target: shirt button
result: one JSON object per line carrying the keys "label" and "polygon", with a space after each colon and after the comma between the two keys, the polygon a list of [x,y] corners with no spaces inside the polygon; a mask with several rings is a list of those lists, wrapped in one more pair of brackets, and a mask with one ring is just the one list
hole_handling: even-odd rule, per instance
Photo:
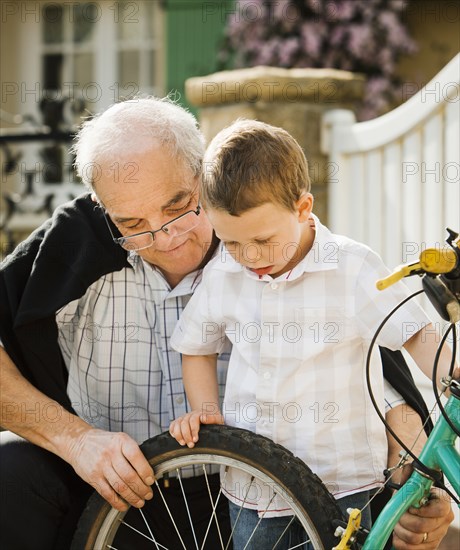
{"label": "shirt button", "polygon": [[272,289],[275,290],[278,288],[278,284],[276,283],[272,283],[271,286]]}
{"label": "shirt button", "polygon": [[263,376],[265,378],[263,379],[269,380],[271,377],[271,373],[269,372],[265,372]]}
{"label": "shirt button", "polygon": [[178,396],[180,397],[177,397],[175,401],[176,401],[177,404],[181,404],[185,401],[184,400],[183,396]]}

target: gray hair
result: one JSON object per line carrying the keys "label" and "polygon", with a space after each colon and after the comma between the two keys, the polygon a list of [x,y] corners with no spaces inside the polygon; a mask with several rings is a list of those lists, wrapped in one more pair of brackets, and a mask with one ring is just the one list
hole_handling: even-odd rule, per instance
{"label": "gray hair", "polygon": [[205,147],[205,139],[194,116],[169,98],[143,97],[128,100],[113,105],[100,114],[84,122],[76,137],[71,151],[75,156],[75,167],[78,175],[89,190],[94,190],[95,177],[102,161],[115,160],[130,151],[130,147],[138,146],[140,138],[146,141],[142,143],[143,150],[155,146],[166,146],[172,154],[197,176],[201,173],[202,163]]}

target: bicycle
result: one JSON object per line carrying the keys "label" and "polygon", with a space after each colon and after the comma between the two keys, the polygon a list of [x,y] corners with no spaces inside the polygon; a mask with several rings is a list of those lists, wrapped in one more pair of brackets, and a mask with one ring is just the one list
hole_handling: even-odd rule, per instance
{"label": "bicycle", "polygon": [[[373,550],[384,547],[400,517],[412,506],[418,507],[424,505],[429,498],[431,487],[435,484],[443,488],[460,507],[460,456],[455,447],[456,440],[460,435],[460,380],[453,379],[451,375],[454,367],[456,350],[456,332],[455,323],[460,322],[460,241],[458,234],[448,229],[449,236],[446,240],[450,248],[438,249],[427,249],[420,254],[419,262],[399,267],[387,278],[377,282],[378,290],[383,290],[401,278],[417,274],[423,276],[423,291],[417,292],[413,296],[424,291],[442,318],[450,323],[440,343],[433,370],[433,389],[441,414],[419,456],[415,456],[406,448],[414,461],[414,471],[404,485],[392,498],[382,511],[372,527],[361,550]],[[440,351],[451,331],[453,338],[452,361],[449,376],[441,381],[445,389],[450,389],[450,397],[444,407],[440,401],[436,386],[437,361]],[[352,510],[346,533],[336,550],[350,549],[349,542],[355,535],[359,527],[359,510]],[[456,494],[447,489],[443,481],[443,475],[448,479]],[[403,462],[407,456],[402,456]],[[368,356],[372,349],[373,341]]]}
{"label": "bicycle", "polygon": [[[457,473],[460,469],[460,457],[454,446],[456,438],[460,435],[460,382],[451,378],[443,380],[445,388],[449,387],[451,394],[444,408],[437,398],[443,414],[438,420],[418,459],[400,442],[406,452],[401,461],[401,465],[411,456],[415,465],[413,474],[385,507],[368,533],[360,529],[360,510],[351,510],[348,522],[343,516],[335,500],[321,481],[306,465],[286,449],[266,438],[248,431],[227,426],[202,426],[199,441],[193,449],[182,447],[166,432],[145,442],[141,448],[155,471],[155,489],[166,507],[168,484],[174,483],[183,500],[189,521],[187,525],[178,525],[174,520],[174,510],[169,509],[171,537],[167,542],[159,540],[150,524],[152,517],[148,504],[140,511],[117,512],[97,492],[92,496],[82,516],[72,544],[72,550],[90,550],[140,548],[170,549],[207,548],[207,537],[211,528],[217,529],[223,550],[232,549],[232,531],[225,534],[217,512],[229,490],[225,485],[225,478],[228,468],[239,468],[250,477],[250,484],[236,489],[243,506],[251,491],[270,491],[271,499],[279,498],[292,513],[291,522],[298,521],[305,531],[305,543],[309,541],[314,549],[343,550],[356,548],[359,541],[363,550],[373,550],[384,547],[400,517],[410,507],[424,505],[434,483],[444,488],[442,472],[449,481],[457,494],[460,495],[460,485]],[[451,331],[454,336],[453,356],[455,356],[455,324],[460,318],[460,252],[458,235],[449,230],[448,249],[428,249],[421,253],[419,262],[401,267],[386,279],[377,283],[383,289],[403,277],[417,274],[423,277],[423,290],[413,295],[424,291],[443,318],[451,323],[442,340],[440,348]],[[210,518],[198,536],[193,523],[193,507],[189,506],[183,480],[190,468],[197,468],[206,481],[216,465],[221,471],[221,486],[212,488],[208,482]],[[393,310],[381,324],[370,347],[367,360],[368,365],[376,337]],[[129,539],[128,546],[121,546],[125,537]],[[139,516],[134,520],[129,519],[133,512]],[[458,498],[449,491],[458,504]]]}

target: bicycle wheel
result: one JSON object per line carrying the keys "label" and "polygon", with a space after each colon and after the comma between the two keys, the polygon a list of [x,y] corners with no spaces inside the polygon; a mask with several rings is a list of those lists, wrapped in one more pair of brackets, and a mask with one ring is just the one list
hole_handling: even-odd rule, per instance
{"label": "bicycle wheel", "polygon": [[[334,535],[333,520],[342,519],[342,515],[335,501],[317,476],[301,461],[283,447],[266,438],[245,430],[224,426],[201,426],[199,441],[193,449],[182,447],[166,432],[145,442],[141,448],[154,470],[156,479],[154,490],[158,502],[166,503],[165,479],[173,480],[186,512],[187,522],[174,522],[174,516],[177,511],[177,502],[166,509],[171,524],[166,528],[169,534],[167,541],[156,533],[155,520],[156,512],[150,513],[147,508],[151,501],[140,511],[131,507],[130,512],[118,512],[96,493],[91,497],[81,518],[70,550],[101,550],[106,549],[127,550],[149,548],[160,550],[216,548],[232,549],[232,534],[229,528],[221,522],[226,523],[224,490],[226,471],[235,468],[250,476],[250,485],[243,490],[246,494],[255,487],[269,487],[274,497],[279,498],[289,507],[292,520],[300,523],[305,532],[303,542],[309,542],[314,549],[330,549],[339,542]],[[195,529],[193,518],[193,495],[187,495],[183,487],[183,473],[192,467],[198,468],[209,488],[209,516],[206,520],[206,525],[199,530]],[[216,487],[210,487],[209,480],[212,476],[208,469],[218,466],[222,472]],[[210,546],[207,541],[211,527],[217,534],[219,543]],[[276,544],[275,548],[286,549],[285,545]],[[130,513],[134,519],[127,520]]]}

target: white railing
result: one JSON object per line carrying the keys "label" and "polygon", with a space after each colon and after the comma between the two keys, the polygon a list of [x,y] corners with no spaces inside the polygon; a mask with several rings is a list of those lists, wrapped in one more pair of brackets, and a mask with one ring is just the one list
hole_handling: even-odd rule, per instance
{"label": "white railing", "polygon": [[[328,225],[334,232],[344,234],[367,244],[381,255],[387,265],[392,268],[400,264],[417,261],[419,253],[424,248],[442,246],[446,237],[446,226],[460,232],[460,53],[433,79],[421,90],[404,104],[385,115],[367,122],[356,123],[353,112],[345,110],[332,110],[324,114],[321,139],[322,150],[328,156],[331,169],[328,192]],[[405,354],[417,383],[430,408],[434,401],[429,382],[414,365],[409,356]],[[425,297],[422,302],[434,319],[440,319]],[[415,280],[407,280],[413,291],[421,285]],[[436,328],[444,330],[439,321],[435,321]]]}
{"label": "white railing", "polygon": [[460,85],[460,53],[427,85],[405,103],[387,114],[368,122],[356,123],[353,112],[345,110],[331,110],[324,115],[321,140],[323,152],[329,156],[330,166],[334,167],[329,183],[328,204],[328,225],[335,232],[344,234],[367,244],[380,253],[389,267],[417,259],[420,249],[442,243],[446,237],[445,226],[460,231]]}

